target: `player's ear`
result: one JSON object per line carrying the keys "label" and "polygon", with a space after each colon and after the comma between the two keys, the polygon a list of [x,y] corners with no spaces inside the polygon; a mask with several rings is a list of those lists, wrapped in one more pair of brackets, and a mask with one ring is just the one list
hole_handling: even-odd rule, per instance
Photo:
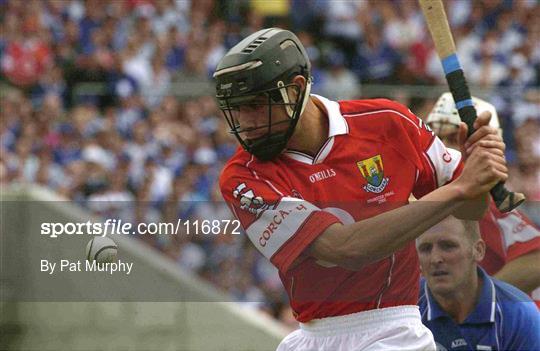
{"label": "player's ear", "polygon": [[478,263],[482,261],[485,255],[486,246],[485,242],[481,239],[476,241],[473,245],[473,256],[474,260]]}
{"label": "player's ear", "polygon": [[291,100],[292,101],[296,101],[300,92],[303,91],[306,85],[307,84],[306,79],[304,76],[297,74],[299,75],[296,75],[292,78],[291,83],[295,84],[298,88],[299,89],[289,89],[288,93]]}

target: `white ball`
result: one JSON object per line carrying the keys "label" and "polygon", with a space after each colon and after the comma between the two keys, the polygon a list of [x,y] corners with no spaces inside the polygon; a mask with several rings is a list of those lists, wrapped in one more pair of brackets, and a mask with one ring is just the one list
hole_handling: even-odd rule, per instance
{"label": "white ball", "polygon": [[107,237],[95,237],[89,241],[86,247],[86,259],[89,261],[96,261],[99,263],[103,263],[116,261],[118,248],[115,242],[111,239]]}

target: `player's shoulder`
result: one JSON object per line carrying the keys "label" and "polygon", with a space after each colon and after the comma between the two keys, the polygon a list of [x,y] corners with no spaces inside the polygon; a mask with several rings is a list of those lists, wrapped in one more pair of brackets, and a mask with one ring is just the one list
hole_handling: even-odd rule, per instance
{"label": "player's shoulder", "polygon": [[493,281],[496,291],[498,301],[517,302],[532,302],[531,298],[525,293],[512,285],[492,277],[491,276],[491,280]]}
{"label": "player's shoulder", "polygon": [[532,301],[530,297],[522,291],[512,285],[494,278],[491,278],[495,286],[496,291],[497,301],[505,317],[508,321],[513,320],[517,323],[523,320],[531,320],[531,318],[538,318],[538,312],[536,304]]}
{"label": "player's shoulder", "polygon": [[231,178],[244,175],[249,173],[249,168],[254,161],[253,156],[244,150],[239,146],[233,155],[225,164],[221,172],[219,179],[221,185]]}
{"label": "player's shoulder", "polygon": [[529,296],[517,288],[505,282],[491,278],[495,286],[496,293],[497,307],[496,312],[499,316],[501,332],[504,337],[503,345],[503,349],[519,349],[534,350],[538,349],[540,339],[538,336],[538,331],[540,327],[540,316],[536,304],[531,300]]}
{"label": "player's shoulder", "polygon": [[265,179],[272,178],[271,175],[277,173],[276,167],[277,167],[276,163],[272,161],[265,162],[261,162],[251,154],[239,147],[234,154],[226,163],[223,168],[219,177],[219,183],[221,190],[240,180],[244,181],[252,179]]}
{"label": "player's shoulder", "polygon": [[371,131],[376,134],[380,134],[383,131],[394,134],[401,130],[410,133],[417,134],[421,129],[425,129],[431,134],[431,129],[407,107],[397,101],[381,98],[376,99],[355,100],[339,101],[341,112],[345,118],[353,135],[355,130],[362,133],[368,133]]}
{"label": "player's shoulder", "polygon": [[372,114],[377,114],[383,116],[387,113],[389,117],[394,113],[399,113],[407,115],[414,115],[406,106],[396,101],[384,98],[377,98],[373,99],[347,100],[339,101],[342,114],[346,117],[365,116]]}
{"label": "player's shoulder", "polygon": [[339,101],[341,113],[347,120],[347,122],[352,124],[366,122],[378,124],[398,123],[415,128],[421,128],[423,124],[421,120],[407,107],[399,102],[383,98],[377,98],[375,99],[349,100]]}

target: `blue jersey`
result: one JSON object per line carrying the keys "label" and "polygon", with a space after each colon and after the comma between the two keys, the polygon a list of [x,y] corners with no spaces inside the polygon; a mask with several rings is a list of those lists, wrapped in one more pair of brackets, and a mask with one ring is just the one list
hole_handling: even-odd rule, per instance
{"label": "blue jersey", "polygon": [[419,303],[423,323],[432,331],[439,350],[540,350],[540,314],[536,306],[527,295],[513,286],[493,278],[479,267],[478,274],[483,280],[482,290],[478,301],[474,309],[462,324],[457,324],[440,306],[434,298],[427,286],[426,281],[422,278]]}

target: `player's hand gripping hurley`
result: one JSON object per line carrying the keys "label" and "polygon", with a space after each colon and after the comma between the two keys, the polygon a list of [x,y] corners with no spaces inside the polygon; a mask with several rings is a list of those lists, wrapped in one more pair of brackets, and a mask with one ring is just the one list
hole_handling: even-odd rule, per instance
{"label": "player's hand gripping hurley", "polygon": [[[443,5],[442,0],[419,0],[420,5],[432,37],[435,44],[438,55],[441,60],[447,81],[455,102],[461,120],[467,124],[469,137],[474,131],[474,123],[477,117],[476,111],[473,105],[470,92],[456,54],[455,46],[446,15]],[[507,212],[517,207],[525,200],[525,196],[521,193],[516,193],[508,191],[505,187],[503,182],[499,182],[490,192],[498,208],[502,212]]]}

